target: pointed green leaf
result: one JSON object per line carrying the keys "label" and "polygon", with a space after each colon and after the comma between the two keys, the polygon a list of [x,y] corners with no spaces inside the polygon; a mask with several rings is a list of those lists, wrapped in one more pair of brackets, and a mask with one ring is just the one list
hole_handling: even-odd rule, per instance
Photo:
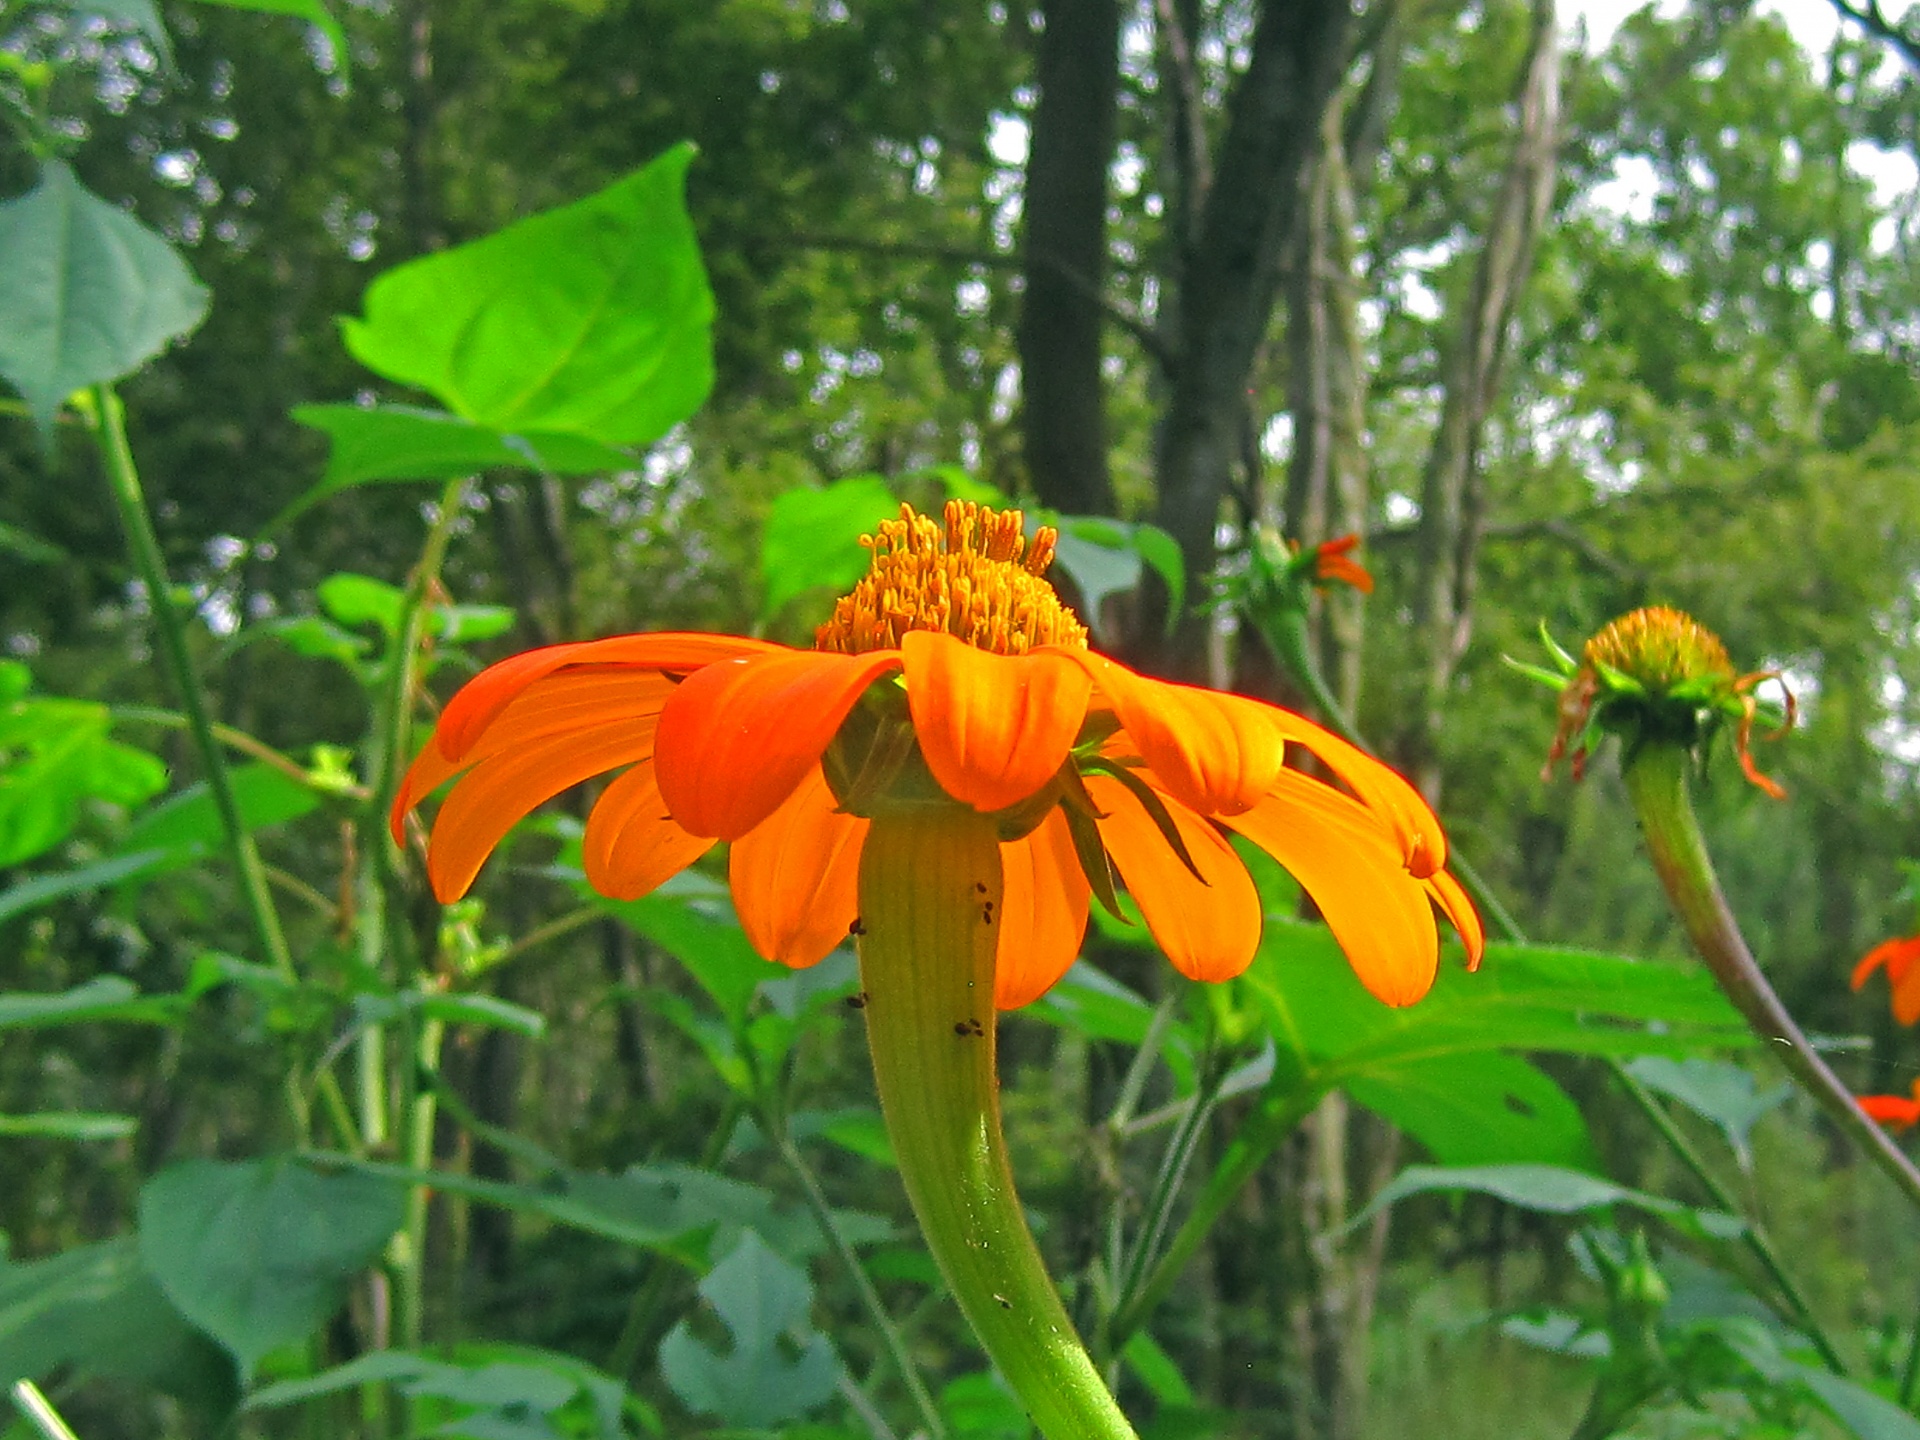
{"label": "pointed green leaf", "polygon": [[6,255],[6,283],[0,287],[0,376],[19,390],[43,433],[49,433],[60,403],[76,389],[128,376],[173,341],[196,330],[207,312],[209,294],[166,240],[127,213],[87,190],[63,162],[49,161],[35,190],[0,205],[0,255]]}
{"label": "pointed green leaf", "polygon": [[558,432],[613,445],[649,444],[695,411],[711,387],[713,302],[681,191],[693,148],[683,144],[590,198],[528,218],[478,241],[407,263],[379,277],[366,291],[365,318],[344,321],[346,345],[357,360],[394,382],[426,389],[459,417],[509,433]]}
{"label": "pointed green leaf", "polygon": [[143,1186],[138,1205],[140,1250],[147,1267],[179,1311],[226,1347],[246,1374],[266,1352],[309,1336],[340,1307],[349,1281],[372,1263],[404,1219],[405,1188],[394,1181],[347,1170],[329,1173],[287,1156],[241,1163],[192,1160],[161,1171]]}
{"label": "pointed green leaf", "polygon": [[200,0],[200,3],[251,11],[284,15],[305,21],[316,28],[325,36],[332,51],[334,64],[343,76],[349,72],[351,58],[345,34],[340,24],[320,0]]}

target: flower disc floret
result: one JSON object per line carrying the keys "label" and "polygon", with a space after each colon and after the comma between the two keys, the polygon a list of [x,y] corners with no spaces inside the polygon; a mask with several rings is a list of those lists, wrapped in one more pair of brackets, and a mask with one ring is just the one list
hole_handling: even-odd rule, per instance
{"label": "flower disc floret", "polygon": [[[1422,797],[1394,771],[1297,715],[1247,698],[1148,678],[1086,648],[1086,631],[1043,579],[1055,537],[1044,528],[1028,541],[1021,513],[951,503],[940,527],[907,508],[866,541],[873,564],[806,651],[718,634],[639,635],[530,652],[489,667],[451,700],[395,800],[394,833],[424,795],[457,774],[428,845],[428,876],[443,901],[460,896],[515,820],[574,784],[618,770],[589,813],[583,844],[585,876],[602,894],[636,899],[724,839],[735,903],[748,938],[765,957],[799,967],[817,962],[847,935],[861,915],[860,855],[871,826],[894,805],[992,816],[1003,866],[995,992],[1004,1009],[1046,992],[1078,954],[1093,896],[1110,897],[1117,877],[1134,896],[1157,942],[1183,974],[1217,981],[1244,970],[1259,943],[1262,906],[1226,833],[1236,831],[1292,871],[1316,902],[1364,983],[1386,1002],[1408,1004],[1430,987],[1437,961],[1435,906],[1454,923],[1475,962],[1484,938],[1473,906],[1445,868],[1446,838]],[[1284,765],[1288,743],[1315,754],[1345,790]]]}

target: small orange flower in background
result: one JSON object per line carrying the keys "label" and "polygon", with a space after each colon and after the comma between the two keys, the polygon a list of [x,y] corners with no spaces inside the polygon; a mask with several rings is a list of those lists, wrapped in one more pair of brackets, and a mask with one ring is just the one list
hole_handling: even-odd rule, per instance
{"label": "small orange flower in background", "polygon": [[1888,940],[1872,949],[1855,967],[1850,982],[1855,991],[1862,989],[1875,971],[1885,967],[1890,985],[1893,1014],[1900,1024],[1911,1025],[1920,1020],[1920,936]]}
{"label": "small orange flower in background", "polygon": [[[942,527],[907,508],[868,539],[873,567],[804,651],[744,637],[691,633],[641,634],[535,650],[490,666],[455,695],[403,783],[391,817],[398,838],[408,810],[458,773],[433,827],[427,873],[443,902],[461,896],[508,829],[539,804],[595,775],[621,769],[589,812],[582,855],[589,883],[616,899],[642,896],[724,839],[735,906],[747,938],[767,959],[811,966],[841,942],[859,917],[859,854],[877,804],[958,802],[997,819],[1004,878],[995,1001],[1010,1009],[1043,995],[1078,955],[1092,896],[1123,882],[1171,962],[1193,979],[1226,980],[1249,964],[1261,935],[1261,902],[1222,828],[1241,834],[1292,872],[1310,894],[1365,985],[1388,1004],[1408,1004],[1427,992],[1437,966],[1436,904],[1454,924],[1476,963],[1484,938],[1477,913],[1445,867],[1446,839],[1428,806],[1401,776],[1301,717],[1245,697],[1153,680],[1088,650],[1086,631],[1042,578],[1056,537],[1045,527],[1028,543],[1021,513],[950,502]],[[1288,743],[1304,745],[1353,791],[1352,795],[1282,764]],[[1327,564],[1359,570],[1335,541]]]}
{"label": "small orange flower in background", "polygon": [[1351,558],[1351,553],[1360,543],[1359,534],[1348,534],[1319,544],[1310,553],[1313,558],[1313,575],[1316,581],[1345,583],[1364,594],[1371,594],[1375,584],[1369,572],[1358,562]]}
{"label": "small orange flower in background", "polygon": [[1912,1098],[1889,1095],[1873,1095],[1857,1097],[1862,1110],[1872,1118],[1895,1129],[1908,1129],[1920,1123],[1920,1081],[1915,1081]]}

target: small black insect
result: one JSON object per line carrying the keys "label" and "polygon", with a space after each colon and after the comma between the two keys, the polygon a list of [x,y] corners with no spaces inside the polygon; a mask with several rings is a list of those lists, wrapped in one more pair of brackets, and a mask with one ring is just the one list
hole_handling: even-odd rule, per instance
{"label": "small black insect", "polygon": [[988,887],[985,882],[981,882],[977,881],[975,886],[976,892],[983,895],[988,892]]}
{"label": "small black insect", "polygon": [[982,918],[984,924],[991,925],[994,921],[993,911],[994,906],[992,901],[986,901],[983,905]]}
{"label": "small black insect", "polygon": [[863,936],[867,931],[862,920],[857,917],[850,924],[848,934],[853,937]]}
{"label": "small black insect", "polygon": [[1013,1304],[1009,1298],[996,1293],[993,1297],[1004,1310],[1012,1310]]}
{"label": "small black insect", "polygon": [[856,1010],[863,1010],[867,1004],[867,997],[866,992],[862,991],[846,996],[844,1002],[849,1009]]}
{"label": "small black insect", "polygon": [[985,1033],[984,1028],[976,1017],[954,1023],[954,1031],[956,1035],[964,1038],[983,1037]]}

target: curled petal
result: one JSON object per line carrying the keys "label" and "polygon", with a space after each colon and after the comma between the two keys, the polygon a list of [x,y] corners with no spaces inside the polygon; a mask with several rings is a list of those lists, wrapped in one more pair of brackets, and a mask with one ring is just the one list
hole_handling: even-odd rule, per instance
{"label": "curled petal", "polygon": [[424,747],[409,768],[397,792],[389,820],[396,840],[400,840],[405,813],[453,774],[505,750],[566,731],[583,731],[657,714],[676,683],[661,673],[610,666],[571,668],[530,683],[493,714],[491,719],[454,760],[441,748],[440,733]]}
{"label": "curled petal", "polygon": [[818,765],[771,815],[733,844],[730,856],[730,881],[736,909],[748,940],[762,957],[800,969],[815,964],[846,939],[858,913],[859,854],[870,826],[869,820],[841,813]]}
{"label": "curled petal", "polygon": [[1920,936],[1890,939],[1876,946],[1863,957],[1852,972],[1851,987],[1855,990],[1861,989],[1876,970],[1884,966],[1887,970],[1890,983],[1897,987],[1920,958]]}
{"label": "curled petal", "polygon": [[610,783],[589,814],[583,841],[583,865],[588,881],[597,892],[621,901],[641,898],[704,854],[715,842],[709,837],[691,836],[672,820],[660,795],[652,762],[643,760]]}
{"label": "curled petal", "polygon": [[1406,867],[1417,878],[1428,878],[1444,866],[1447,852],[1445,834],[1427,802],[1406,779],[1380,761],[1340,737],[1291,712],[1275,708],[1271,710],[1284,737],[1303,746],[1320,759],[1370,807],[1385,819],[1399,838]]}
{"label": "curled petal", "polygon": [[1064,814],[1056,807],[1035,831],[1018,841],[1001,844],[1003,887],[995,977],[995,1003],[1002,1010],[1018,1008],[1040,997],[1058,981],[1078,955],[1088,919],[1090,888],[1079,863]]}
{"label": "curled petal", "polygon": [[1125,785],[1104,775],[1089,775],[1086,781],[1088,792],[1106,816],[1097,822],[1101,838],[1157,943],[1178,970],[1196,980],[1221,981],[1245,970],[1258,947],[1262,918],[1259,896],[1241,860],[1221,833],[1169,794],[1165,806],[1199,874],[1199,878],[1182,862],[1143,805]]}
{"label": "curled petal", "polygon": [[645,759],[653,749],[657,716],[646,716],[582,733],[569,731],[495,755],[469,771],[452,789],[435,822],[428,857],[428,873],[435,895],[445,904],[464,894],[484,861],[508,830],[535,807],[594,775]]}
{"label": "curled petal", "polygon": [[600,640],[545,647],[516,655],[488,667],[462,687],[444,707],[436,732],[436,742],[447,759],[460,761],[498,714],[535,681],[571,666],[597,664],[679,674],[689,672],[721,659],[785,649],[770,643],[743,637],[695,632],[665,632],[612,637]]}
{"label": "curled petal", "polygon": [[1477,969],[1483,955],[1485,940],[1484,926],[1475,906],[1457,879],[1446,871],[1439,871],[1421,882],[1435,904],[1439,906],[1459,934],[1467,954],[1469,970]]}
{"label": "curled petal", "polygon": [[1041,649],[1022,655],[1002,655],[980,649],[944,632],[914,631],[903,637],[900,647],[914,729],[929,770],[947,793],[986,814],[1030,798],[1052,779],[1066,759],[1084,719],[1092,686],[1087,675],[1065,651]]}
{"label": "curled petal", "polygon": [[1272,719],[1283,712],[1246,697],[1150,679],[1092,652],[1072,652],[1110,703],[1123,729],[1164,788],[1189,808],[1202,815],[1232,815],[1257,805],[1283,764],[1284,738]]}
{"label": "curled petal", "polygon": [[1428,890],[1405,869],[1402,853],[1381,819],[1351,798],[1294,770],[1279,775],[1269,797],[1253,810],[1226,822],[1275,858],[1310,894],[1365,987],[1388,1005],[1405,1006],[1421,998],[1431,986],[1437,967],[1437,937]]}
{"label": "curled petal", "polygon": [[783,651],[720,661],[691,674],[667,702],[661,717],[656,759],[661,790],[676,821],[688,831],[734,841],[768,818],[815,766],[860,695],[875,678],[900,664],[899,651],[842,654],[808,651]]}
{"label": "curled petal", "polygon": [[1916,1085],[1913,1098],[1887,1095],[1873,1095],[1857,1097],[1860,1108],[1873,1119],[1897,1128],[1908,1128],[1920,1123],[1920,1085]]}
{"label": "curled petal", "polygon": [[1920,965],[1905,970],[1893,987],[1892,996],[1892,1008],[1895,1019],[1902,1025],[1912,1025],[1920,1021]]}

